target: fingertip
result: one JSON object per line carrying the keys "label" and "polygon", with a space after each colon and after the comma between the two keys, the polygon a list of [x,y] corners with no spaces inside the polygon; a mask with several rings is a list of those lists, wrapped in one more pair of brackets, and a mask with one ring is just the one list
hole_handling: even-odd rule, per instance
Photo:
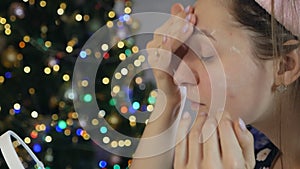
{"label": "fingertip", "polygon": [[174,15],[184,10],[184,9],[183,5],[179,3],[176,3],[172,5],[171,10],[171,14]]}
{"label": "fingertip", "polygon": [[194,15],[192,15],[190,21],[192,24],[196,25],[197,23],[197,17]]}
{"label": "fingertip", "polygon": [[251,141],[253,140],[253,136],[251,132],[247,129],[245,122],[240,118],[234,122],[234,125],[235,131],[239,140],[243,142],[246,141],[246,142]]}
{"label": "fingertip", "polygon": [[245,122],[240,118],[239,117],[238,122],[239,126],[242,131],[246,131],[247,130]]}
{"label": "fingertip", "polygon": [[234,120],[233,124],[234,122],[234,128],[237,135],[241,135],[243,133],[247,130],[245,123],[241,118],[236,119],[238,120]]}

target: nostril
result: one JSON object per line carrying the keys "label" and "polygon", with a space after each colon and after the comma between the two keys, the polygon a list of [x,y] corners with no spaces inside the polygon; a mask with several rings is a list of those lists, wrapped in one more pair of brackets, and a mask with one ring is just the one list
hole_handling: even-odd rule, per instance
{"label": "nostril", "polygon": [[192,71],[194,70],[189,69],[185,71],[181,71],[183,70],[180,66],[174,73],[173,80],[175,84],[179,86],[192,85],[198,85],[200,83],[200,79],[197,73],[198,72]]}
{"label": "nostril", "polygon": [[173,70],[174,75],[173,78],[173,82],[178,86],[179,86],[181,85],[180,80],[181,82],[180,78],[180,74],[177,72],[179,71]]}

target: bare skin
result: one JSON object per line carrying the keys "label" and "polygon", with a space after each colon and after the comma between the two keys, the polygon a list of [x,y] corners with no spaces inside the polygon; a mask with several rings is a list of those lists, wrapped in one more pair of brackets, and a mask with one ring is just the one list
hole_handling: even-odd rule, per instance
{"label": "bare skin", "polygon": [[[227,88],[227,99],[224,113],[219,124],[208,123],[212,118],[207,113],[210,107],[211,91],[208,72],[205,70],[204,63],[190,50],[183,52],[181,64],[176,69],[175,74],[171,75],[159,70],[154,70],[158,88],[165,94],[159,94],[157,102],[162,105],[157,105],[143,134],[143,138],[154,136],[166,130],[175,120],[178,115],[178,110],[180,99],[179,85],[187,87],[187,97],[198,112],[196,121],[187,137],[174,148],[160,155],[144,158],[134,158],[131,169],[148,168],[172,168],[189,169],[201,167],[206,168],[253,168],[255,164],[252,133],[245,129],[242,118],[249,124],[252,124],[267,135],[283,152],[282,160],[277,161],[274,168],[295,168],[300,167],[296,160],[300,153],[300,147],[298,143],[300,139],[299,128],[300,114],[292,110],[285,110],[284,114],[273,110],[275,97],[271,90],[274,83],[289,85],[295,82],[300,77],[300,48],[290,53],[288,57],[293,60],[291,69],[274,77],[274,65],[272,61],[265,61],[257,65],[258,60],[252,55],[251,49],[250,32],[237,27],[227,8],[220,5],[220,0],[198,0],[194,7],[184,10],[180,4],[175,4],[171,10],[171,14],[187,20],[191,24],[187,27],[181,22],[168,21],[156,32],[160,34],[170,34],[169,28],[173,36],[188,40],[193,36],[193,25],[200,29],[205,31],[212,36],[211,41],[218,53],[226,74]],[[182,48],[182,42],[170,38],[166,38],[162,35],[155,35],[146,48],[161,48],[173,53]],[[191,121],[190,113],[185,113],[180,121],[177,135],[170,136],[166,141],[173,140],[186,132]],[[202,129],[205,124],[213,128],[217,128],[210,138],[203,143],[199,144],[199,138],[202,133]],[[154,52],[149,52],[149,63],[154,64],[160,64],[161,59],[169,61],[173,58],[157,58]],[[153,149],[161,147],[155,143],[151,145],[141,142],[137,150],[137,155],[148,148]],[[183,65],[187,65],[193,71],[192,76]],[[207,64],[214,65],[214,58]],[[163,57],[172,57],[165,52]],[[163,112],[160,107],[166,106]],[[201,100],[198,98],[201,93]],[[295,110],[300,110],[298,106]]]}

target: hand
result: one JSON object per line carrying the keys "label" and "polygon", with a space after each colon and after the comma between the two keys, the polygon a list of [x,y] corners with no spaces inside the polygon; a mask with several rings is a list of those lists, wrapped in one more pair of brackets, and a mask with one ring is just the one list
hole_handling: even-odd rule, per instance
{"label": "hand", "polygon": [[[147,44],[148,61],[153,69],[154,76],[156,80],[158,89],[162,90],[166,96],[168,100],[177,100],[174,102],[179,102],[180,98],[178,86],[174,83],[173,78],[173,74],[176,67],[179,63],[180,60],[185,54],[186,47],[185,49],[183,43],[190,37],[193,32],[193,27],[196,22],[196,18],[193,13],[194,11],[192,7],[184,9],[181,4],[174,4],[171,9],[172,17],[154,32],[154,36],[152,40]],[[178,57],[173,56],[174,52]]]}
{"label": "hand", "polygon": [[[206,169],[252,169],[255,167],[254,146],[253,136],[246,128],[244,123],[241,119],[234,121],[231,120],[229,115],[224,113],[224,114],[217,127],[216,126],[216,121],[203,114],[198,114],[198,116],[190,131],[188,133],[191,117],[188,113],[185,113],[180,123],[179,130],[177,136],[179,138],[185,138],[180,142],[178,143],[175,149],[175,156],[173,165],[175,169],[197,169],[201,168]],[[206,137],[204,133],[211,132],[210,137]],[[202,129],[207,130],[211,131],[203,131]]]}

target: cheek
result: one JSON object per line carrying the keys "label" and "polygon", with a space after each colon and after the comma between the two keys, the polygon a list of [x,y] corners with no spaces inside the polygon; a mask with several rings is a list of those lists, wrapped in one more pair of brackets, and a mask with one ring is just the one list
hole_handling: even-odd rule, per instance
{"label": "cheek", "polygon": [[227,80],[227,95],[226,108],[235,118],[240,117],[244,119],[248,123],[254,122],[258,119],[263,116],[263,115],[267,110],[270,105],[270,101],[272,97],[271,94],[271,89],[272,79],[269,77],[272,77],[272,73],[268,72],[257,67],[255,69],[252,64],[252,66],[243,66],[236,69],[230,68],[226,76]]}

